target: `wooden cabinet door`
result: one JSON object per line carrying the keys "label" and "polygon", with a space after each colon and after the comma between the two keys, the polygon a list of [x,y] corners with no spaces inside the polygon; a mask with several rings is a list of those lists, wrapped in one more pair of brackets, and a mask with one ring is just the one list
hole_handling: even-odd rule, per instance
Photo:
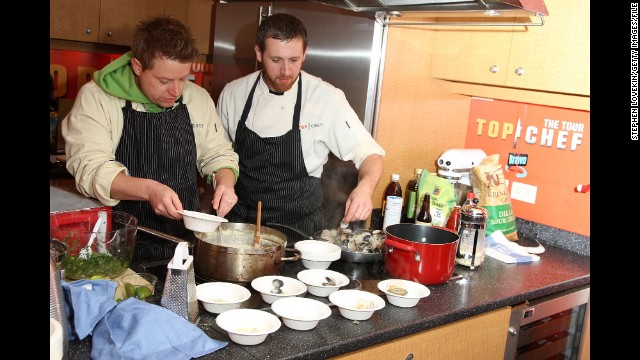
{"label": "wooden cabinet door", "polygon": [[50,0],[50,38],[90,42],[97,42],[99,37],[100,13],[100,0],[85,0],[81,1],[73,0]]}
{"label": "wooden cabinet door", "polygon": [[336,357],[333,359],[351,360],[419,359],[439,360],[462,359],[503,359],[505,350],[511,311],[509,307],[496,310],[419,333]]}
{"label": "wooden cabinet door", "polygon": [[99,43],[122,45],[130,45],[132,41],[134,31],[140,20],[148,16],[167,15],[171,15],[186,23],[187,17],[187,0],[102,0],[100,10],[100,30]]}
{"label": "wooden cabinet door", "polygon": [[211,37],[212,29],[212,20],[214,1],[212,0],[188,0],[188,6],[187,23],[191,30],[197,42],[201,54],[209,54],[213,46]]}
{"label": "wooden cabinet door", "polygon": [[[512,26],[478,27],[476,26],[458,27],[443,25],[435,31],[431,73],[432,77],[449,80],[502,86],[505,82],[512,37]],[[445,18],[447,21],[458,22],[468,21],[468,19]],[[500,18],[495,21],[513,22],[515,18]]]}
{"label": "wooden cabinet door", "polygon": [[[524,31],[520,31],[521,27],[516,27],[514,31],[506,80],[506,86],[572,94],[590,95],[590,0],[544,0],[550,13],[545,18],[545,24],[540,27],[529,27]],[[522,75],[515,74],[518,70]]]}

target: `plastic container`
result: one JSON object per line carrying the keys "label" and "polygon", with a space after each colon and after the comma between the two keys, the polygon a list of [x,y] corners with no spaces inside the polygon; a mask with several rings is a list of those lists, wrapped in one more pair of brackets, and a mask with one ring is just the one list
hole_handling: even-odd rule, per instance
{"label": "plastic container", "polygon": [[382,204],[382,230],[385,230],[387,226],[397,224],[401,221],[403,201],[402,194],[402,188],[399,182],[400,178],[400,174],[392,174],[390,183],[386,188]]}
{"label": "plastic container", "polygon": [[[132,259],[136,240],[137,218],[132,215],[123,212],[113,211],[108,208],[99,208],[76,210],[50,213],[50,239],[58,240],[66,245],[67,249],[61,263],[66,279],[88,279],[94,276],[99,276],[112,279],[123,274],[130,266]],[[84,248],[94,233],[93,229],[98,221],[106,217],[106,222],[95,233],[95,239],[90,248],[90,254],[86,257],[79,256],[80,250]]]}
{"label": "plastic container", "polygon": [[461,206],[459,205],[455,205],[454,208],[450,214],[446,225],[446,228],[450,229],[457,232],[459,227],[460,219],[460,214]]}

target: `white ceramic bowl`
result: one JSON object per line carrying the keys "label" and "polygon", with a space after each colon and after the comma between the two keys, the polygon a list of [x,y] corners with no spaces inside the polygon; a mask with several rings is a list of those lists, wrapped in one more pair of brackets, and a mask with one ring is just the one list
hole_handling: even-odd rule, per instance
{"label": "white ceramic bowl", "polygon": [[236,343],[242,345],[254,345],[262,343],[266,339],[267,335],[276,331],[281,327],[281,322],[276,316],[267,312],[255,309],[233,309],[217,315],[216,320],[216,324],[221,328],[227,332],[231,340]]}
{"label": "white ceramic bowl", "polygon": [[374,311],[382,309],[385,305],[385,301],[379,296],[369,292],[361,290],[339,290],[329,294],[329,301],[337,306],[338,306],[340,314],[344,317],[351,320],[367,320],[372,317]]}
{"label": "white ceramic bowl", "polygon": [[[295,243],[294,248],[300,251],[304,266],[308,268],[321,268],[325,269],[328,268],[331,262],[340,259],[342,250],[339,246],[325,241],[313,240],[303,240]],[[309,267],[311,266],[317,266],[315,267]]]}
{"label": "white ceramic bowl", "polygon": [[[256,278],[250,282],[252,287],[259,292],[266,303],[271,304],[278,299],[295,296],[304,296],[307,290],[307,286],[302,282],[296,279],[289,277],[274,275],[269,276],[264,276]],[[282,280],[283,284],[280,289],[283,293],[277,294],[271,292],[274,288],[273,281],[276,279]]]}
{"label": "white ceramic bowl", "polygon": [[197,298],[208,312],[219,314],[226,311],[239,308],[241,303],[249,299],[252,293],[246,288],[240,285],[226,282],[208,282],[196,285],[196,292]]}
{"label": "white ceramic bowl", "polygon": [[178,211],[178,212],[183,215],[183,219],[185,227],[190,230],[195,231],[209,233],[207,232],[212,232],[223,222],[228,222],[227,219],[210,214],[205,213],[186,210]]}
{"label": "white ceramic bowl", "polygon": [[331,315],[331,310],[329,306],[317,300],[299,297],[289,297],[276,300],[271,306],[272,311],[280,316],[285,326],[295,330],[309,330],[315,328],[320,320],[327,318]]}
{"label": "white ceramic bowl", "polygon": [[[412,281],[400,279],[389,279],[378,282],[377,286],[378,289],[385,293],[390,304],[400,307],[413,307],[418,303],[420,299],[430,295],[430,290],[422,284]],[[407,291],[405,295],[400,295],[404,292],[402,289]],[[396,289],[401,289],[401,290],[393,290]]]}
{"label": "white ceramic bowl", "polygon": [[304,267],[308,269],[328,269],[333,261],[315,261],[302,258],[301,257],[301,261]]}
{"label": "white ceramic bowl", "polygon": [[[336,291],[341,287],[349,284],[350,280],[348,277],[341,273],[332,270],[316,269],[306,269],[308,270],[303,270],[297,273],[297,278],[305,284],[309,293],[314,296],[325,297]],[[334,286],[328,285],[322,285],[327,283],[326,277],[329,277],[334,280],[335,284]]]}

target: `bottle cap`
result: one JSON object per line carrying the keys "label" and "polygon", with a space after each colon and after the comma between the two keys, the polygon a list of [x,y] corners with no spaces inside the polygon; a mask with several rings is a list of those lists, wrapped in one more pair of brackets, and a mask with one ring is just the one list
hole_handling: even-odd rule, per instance
{"label": "bottle cap", "polygon": [[466,197],[468,198],[466,199],[472,199],[476,197],[474,192],[468,192]]}
{"label": "bottle cap", "polygon": [[422,168],[415,168],[414,171],[416,174],[421,174],[423,170]]}
{"label": "bottle cap", "polygon": [[392,181],[398,181],[400,179],[400,175],[398,174],[392,174],[391,177]]}

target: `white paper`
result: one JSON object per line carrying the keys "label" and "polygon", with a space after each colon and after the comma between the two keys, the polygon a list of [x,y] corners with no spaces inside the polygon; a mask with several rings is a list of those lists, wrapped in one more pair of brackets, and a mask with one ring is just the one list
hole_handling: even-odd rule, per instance
{"label": "white paper", "polygon": [[485,239],[485,255],[497,259],[506,263],[524,263],[528,262],[539,261],[540,257],[529,253],[519,245],[506,239],[506,238],[501,231],[495,231]]}

